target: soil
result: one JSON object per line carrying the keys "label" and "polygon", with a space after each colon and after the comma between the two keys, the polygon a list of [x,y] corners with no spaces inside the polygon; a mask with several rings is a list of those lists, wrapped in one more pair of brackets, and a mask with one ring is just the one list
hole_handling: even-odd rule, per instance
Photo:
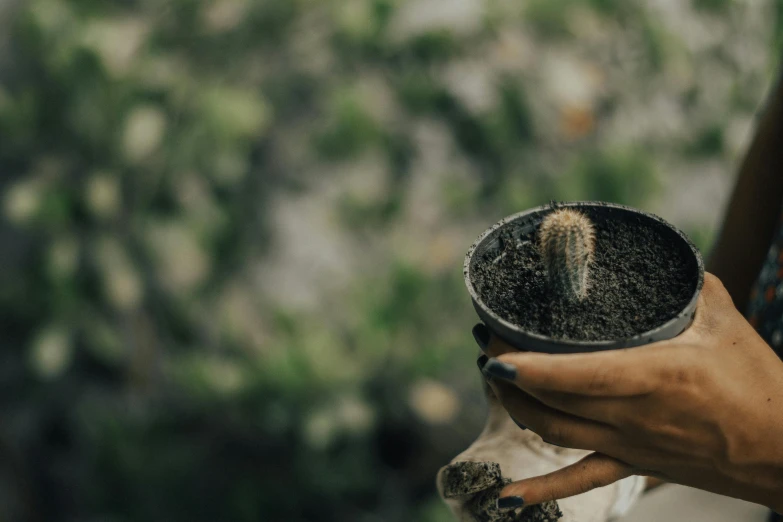
{"label": "soil", "polygon": [[478,522],[557,522],[564,516],[559,506],[554,500],[531,506],[527,506],[509,511],[499,511],[497,505],[501,490],[508,484],[511,484],[511,479],[503,479],[502,483],[490,489],[481,492],[472,499],[468,511],[475,517]]}
{"label": "soil", "polygon": [[556,500],[513,510],[501,512],[497,508],[497,500],[501,490],[512,480],[502,477],[499,463],[493,462],[458,462],[450,465],[446,468],[443,483],[443,494],[445,498],[470,497],[466,506],[469,513],[480,522],[557,522],[563,515]]}
{"label": "soil", "polygon": [[540,504],[527,506],[509,511],[498,511],[497,502],[500,492],[506,485],[511,483],[511,479],[503,479],[501,484],[481,492],[471,499],[470,506],[468,510],[478,522],[557,522],[564,516],[556,501],[551,501]]}
{"label": "soil", "polygon": [[445,470],[443,480],[443,496],[448,499],[462,496],[471,495],[490,488],[501,483],[502,479],[500,465],[495,462],[478,462],[467,461],[451,464]]}
{"label": "soil", "polygon": [[594,341],[626,339],[653,329],[678,315],[690,301],[695,290],[697,275],[689,256],[668,229],[640,217],[629,220],[612,219],[612,214],[592,208],[581,209],[592,220],[596,230],[596,246],[590,274],[590,285],[587,298],[577,302],[560,300],[549,290],[546,272],[537,249],[536,231],[515,239],[509,229],[501,232],[499,249],[485,252],[477,258],[471,272],[474,286],[483,302],[503,319],[518,325],[524,330],[560,340]]}

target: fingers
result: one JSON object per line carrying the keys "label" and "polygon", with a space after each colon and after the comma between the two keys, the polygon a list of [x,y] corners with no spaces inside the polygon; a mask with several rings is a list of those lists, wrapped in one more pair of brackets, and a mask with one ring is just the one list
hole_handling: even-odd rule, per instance
{"label": "fingers", "polygon": [[653,392],[660,383],[661,371],[665,373],[671,362],[680,358],[671,351],[685,343],[693,343],[693,336],[718,335],[721,329],[733,324],[725,320],[728,313],[738,314],[728,293],[718,278],[707,272],[695,316],[694,325],[677,338],[636,348],[579,354],[553,355],[521,351],[509,345],[493,334],[484,325],[480,325],[487,335],[481,349],[489,356],[516,367],[516,383],[520,388],[532,393],[537,389],[592,396],[626,396],[643,395]]}
{"label": "fingers", "polygon": [[[644,395],[655,390],[657,383],[656,374],[650,370],[666,363],[666,350],[657,350],[652,345],[630,349],[581,354],[554,355],[528,352],[524,353],[519,352],[503,354],[496,359],[509,367],[509,377],[513,373],[513,380],[516,385],[525,390],[544,390],[591,396],[619,397],[624,396]],[[488,369],[495,366],[491,359]]]}
{"label": "fingers", "polygon": [[520,351],[506,343],[496,335],[487,327],[482,323],[478,323],[473,327],[472,332],[474,338],[480,349],[489,357],[496,357],[505,353]]}
{"label": "fingers", "polygon": [[[477,323],[472,330],[472,334],[475,340],[483,354],[478,358],[477,363],[480,370],[482,369],[489,357],[496,357],[503,354],[518,351],[504,342],[482,323]],[[483,384],[484,391],[491,407],[496,404],[497,398],[496,394],[485,380]],[[522,424],[520,428],[525,428]]]}
{"label": "fingers", "polygon": [[620,397],[590,396],[581,395],[537,387],[525,379],[519,377],[517,366],[512,364],[507,367],[498,369],[509,358],[500,358],[491,363],[487,359],[482,366],[482,369],[512,383],[529,395],[547,406],[582,418],[601,422],[614,426],[620,426],[627,419],[629,411],[635,413],[638,407],[637,403],[640,396]]}
{"label": "fingers", "polygon": [[638,412],[637,397],[587,397],[559,392],[552,392],[539,389],[521,387],[523,391],[547,406],[585,419],[603,423],[617,427],[625,425],[630,413]]}
{"label": "fingers", "polygon": [[593,453],[576,463],[546,475],[522,480],[508,485],[500,492],[499,506],[511,502],[502,500],[508,498],[522,498],[525,505],[533,505],[552,500],[565,498],[583,493],[600,487],[604,487],[634,474],[633,468],[623,462],[599,453]]}
{"label": "fingers", "polygon": [[614,428],[605,424],[577,417],[551,408],[506,382],[490,379],[489,384],[495,395],[500,401],[503,407],[514,420],[529,428],[541,437],[546,442],[559,446],[578,449],[597,450],[618,449],[621,445],[619,434]]}
{"label": "fingers", "polygon": [[486,352],[488,356],[493,357],[497,357],[504,354],[511,353],[519,353],[520,350],[511,346],[497,336],[492,333]]}

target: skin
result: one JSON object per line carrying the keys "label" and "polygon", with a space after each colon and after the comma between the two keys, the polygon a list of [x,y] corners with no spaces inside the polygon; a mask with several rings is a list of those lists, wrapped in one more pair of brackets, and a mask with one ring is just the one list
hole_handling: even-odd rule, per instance
{"label": "skin", "polygon": [[650,488],[667,480],[754,502],[783,513],[783,429],[783,364],[738,311],[744,308],[780,221],[783,185],[783,82],[778,82],[761,114],[758,127],[740,171],[715,248],[707,265],[709,269],[693,326],[676,339],[630,350],[574,355],[551,355],[520,352],[493,337],[487,353],[512,366],[517,376],[511,381],[491,377],[490,386],[511,416],[554,444],[596,451],[580,462],[550,474],[513,483],[503,490],[500,497],[521,496],[529,504],[576,495],[635,474],[650,476]]}
{"label": "skin", "polygon": [[501,497],[520,496],[529,504],[577,495],[633,475],[645,475],[755,502],[783,512],[783,421],[783,363],[734,307],[730,296],[716,277],[708,273],[693,326],[673,340],[631,349],[587,354],[552,355],[517,351],[494,337],[486,351],[517,375],[510,380],[492,376],[488,383],[511,417],[529,427],[550,444],[595,451],[580,462],[549,474],[513,483],[501,491]]}
{"label": "skin", "polygon": [[770,100],[762,111],[760,121],[754,138],[743,162],[727,209],[722,228],[707,266],[708,270],[720,278],[738,309],[744,309],[773,237],[780,224],[781,206],[783,202],[783,106],[783,80],[771,92]]}

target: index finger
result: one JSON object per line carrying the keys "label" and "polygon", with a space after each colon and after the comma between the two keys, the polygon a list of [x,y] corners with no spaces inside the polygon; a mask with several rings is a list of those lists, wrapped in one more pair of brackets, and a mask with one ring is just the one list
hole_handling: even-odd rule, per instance
{"label": "index finger", "polygon": [[504,354],[520,353],[520,350],[508,344],[490,330],[490,341],[485,351],[489,357],[498,357]]}
{"label": "index finger", "polygon": [[580,354],[549,354],[526,352],[505,353],[497,359],[514,367],[516,371],[515,384],[523,390],[546,390],[592,396],[631,396],[649,394],[657,388],[656,369],[666,362],[666,350],[664,346],[651,346]]}

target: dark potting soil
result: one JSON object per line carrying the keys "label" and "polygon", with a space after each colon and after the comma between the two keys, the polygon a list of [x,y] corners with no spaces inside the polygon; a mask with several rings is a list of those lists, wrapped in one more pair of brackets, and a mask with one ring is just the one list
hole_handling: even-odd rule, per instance
{"label": "dark potting soil", "polygon": [[556,500],[507,512],[500,512],[497,507],[497,502],[501,490],[507,485],[511,483],[511,479],[502,477],[500,466],[497,462],[463,462],[452,463],[445,469],[441,484],[443,488],[443,494],[446,499],[457,498],[463,498],[467,500],[466,509],[480,522],[557,522],[563,515]]}
{"label": "dark potting soil", "polygon": [[571,302],[558,299],[549,291],[546,271],[538,252],[536,230],[515,240],[509,230],[500,234],[500,250],[489,250],[476,260],[471,272],[473,285],[483,302],[503,319],[516,324],[525,330],[557,339],[594,341],[624,339],[658,327],[679,314],[691,299],[696,285],[695,269],[689,265],[685,252],[660,228],[643,220],[621,220],[590,209],[579,209],[592,219],[596,232],[595,254],[591,265],[589,294],[582,302]]}

